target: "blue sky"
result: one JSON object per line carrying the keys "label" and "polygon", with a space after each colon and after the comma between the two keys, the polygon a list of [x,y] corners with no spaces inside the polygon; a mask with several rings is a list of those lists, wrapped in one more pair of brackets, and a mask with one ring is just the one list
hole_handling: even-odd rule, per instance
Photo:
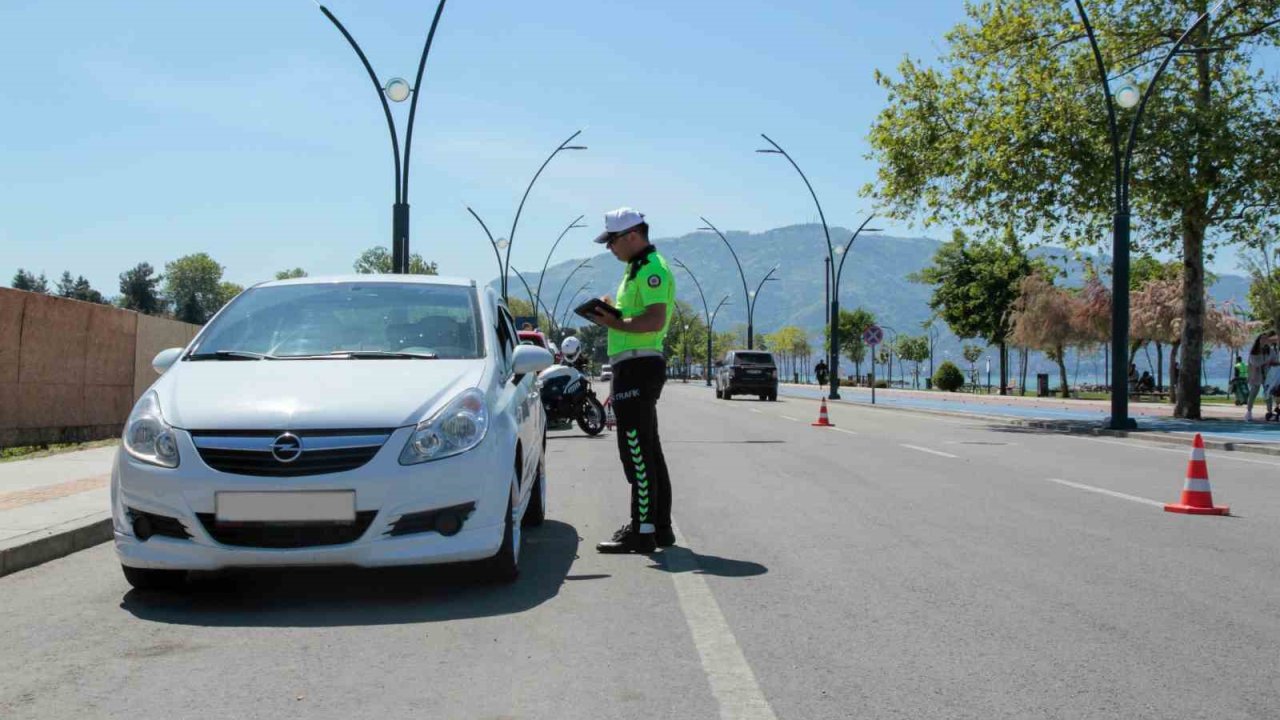
{"label": "blue sky", "polygon": [[[627,203],[646,212],[658,237],[692,232],[705,214],[723,229],[758,231],[817,218],[805,190],[782,158],[754,154],[763,131],[784,145],[811,175],[832,224],[851,225],[871,207],[857,190],[874,176],[864,137],[884,97],[873,81],[874,69],[893,69],[905,54],[934,58],[944,32],[963,17],[960,1],[690,0],[450,0],[424,78],[411,161],[412,249],[439,263],[442,273],[488,279],[497,273],[491,249],[464,208],[470,203],[499,235],[506,235],[525,185],[547,153],[577,128],[588,151],[559,155],[533,190],[516,236],[512,263],[521,270],[538,267],[558,232],[583,213],[590,227],[570,234],[556,255],[561,260],[589,254],[604,211]],[[184,254],[205,250],[226,267],[226,278],[244,285],[271,277],[275,270],[301,265],[313,274],[345,272],[363,248],[388,243],[394,186],[390,145],[379,104],[357,58],[311,0],[94,3],[5,0],[0,30],[0,282],[21,266],[55,277],[67,268],[114,295],[121,271],[144,259],[157,266]],[[435,2],[399,0],[332,0],[328,5],[360,41],[380,75],[412,78]],[[891,222],[880,226],[897,233],[926,234]],[[402,133],[408,102],[395,108]]]}

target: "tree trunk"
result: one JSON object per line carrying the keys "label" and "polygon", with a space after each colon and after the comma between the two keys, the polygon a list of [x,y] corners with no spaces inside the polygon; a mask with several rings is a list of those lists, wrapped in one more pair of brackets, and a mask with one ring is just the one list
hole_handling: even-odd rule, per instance
{"label": "tree trunk", "polygon": [[1163,391],[1164,387],[1163,382],[1163,344],[1160,342],[1156,342],[1157,357],[1156,366],[1156,386],[1157,390]]}
{"label": "tree trunk", "polygon": [[1019,349],[1020,353],[1020,395],[1026,396],[1027,371],[1027,366],[1029,358],[1029,350],[1024,347]]}
{"label": "tree trunk", "polygon": [[1055,356],[1060,374],[1060,389],[1061,397],[1065,399],[1070,397],[1065,359],[1065,348],[1060,346],[1055,349]]}
{"label": "tree trunk", "polygon": [[1172,343],[1169,358],[1169,370],[1170,384],[1169,388],[1170,396],[1170,401],[1176,403],[1178,398],[1182,395],[1180,384],[1180,380],[1183,369],[1179,367],[1177,375],[1175,372],[1175,365],[1178,361],[1178,352],[1181,342]]}
{"label": "tree trunk", "polygon": [[[1219,173],[1211,158],[1208,135],[1209,127],[1213,120],[1210,116],[1211,84],[1210,53],[1200,52],[1195,55],[1197,92],[1195,99],[1196,113],[1193,120],[1192,135],[1193,141],[1199,150],[1195,160],[1195,174],[1186,185],[1190,190],[1183,206],[1182,215],[1183,257],[1183,324],[1175,417],[1193,419],[1201,418],[1201,370],[1203,359],[1205,300],[1203,245],[1209,223],[1208,210],[1209,205],[1208,188],[1217,188]],[[1203,24],[1196,43],[1200,47],[1209,45],[1211,21]]]}

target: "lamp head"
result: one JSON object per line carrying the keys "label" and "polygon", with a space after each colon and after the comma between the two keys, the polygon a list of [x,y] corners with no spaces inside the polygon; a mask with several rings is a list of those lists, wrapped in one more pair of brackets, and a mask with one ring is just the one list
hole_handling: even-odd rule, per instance
{"label": "lamp head", "polygon": [[411,88],[408,82],[401,78],[396,77],[388,80],[384,88],[385,95],[392,101],[397,103],[405,101],[411,95]]}
{"label": "lamp head", "polygon": [[1125,79],[1115,92],[1114,97],[1117,104],[1122,108],[1127,109],[1131,109],[1137,106],[1141,98],[1141,92],[1136,81],[1131,77]]}

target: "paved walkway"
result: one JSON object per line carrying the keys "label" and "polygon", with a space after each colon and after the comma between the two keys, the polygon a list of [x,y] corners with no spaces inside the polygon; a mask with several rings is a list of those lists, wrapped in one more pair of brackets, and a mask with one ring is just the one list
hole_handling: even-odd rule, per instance
{"label": "paved walkway", "polygon": [[[881,389],[876,391],[876,403],[892,407],[999,417],[1023,420],[1063,421],[1103,426],[1110,415],[1108,401],[1050,398],[1028,398]],[[1243,422],[1244,409],[1236,406],[1203,406],[1204,420],[1194,421],[1172,418],[1172,407],[1165,403],[1131,402],[1130,413],[1136,420],[1140,431],[1191,435],[1197,432],[1220,441],[1280,446],[1280,423]],[[815,386],[784,384],[779,392],[796,397],[820,398],[826,391]],[[871,402],[871,393],[868,388],[841,388],[842,402],[862,404]],[[1259,419],[1265,412],[1264,405],[1258,403],[1254,408]]]}
{"label": "paved walkway", "polygon": [[109,538],[109,470],[117,448],[110,446],[31,459],[0,463],[0,575],[15,571]]}

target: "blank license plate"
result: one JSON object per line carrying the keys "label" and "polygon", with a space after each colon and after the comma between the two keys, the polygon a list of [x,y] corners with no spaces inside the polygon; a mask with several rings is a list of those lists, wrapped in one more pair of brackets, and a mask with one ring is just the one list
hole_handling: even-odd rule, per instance
{"label": "blank license plate", "polygon": [[355,518],[355,491],[316,491],[312,492],[222,492],[215,494],[216,520],[230,522],[353,522]]}

